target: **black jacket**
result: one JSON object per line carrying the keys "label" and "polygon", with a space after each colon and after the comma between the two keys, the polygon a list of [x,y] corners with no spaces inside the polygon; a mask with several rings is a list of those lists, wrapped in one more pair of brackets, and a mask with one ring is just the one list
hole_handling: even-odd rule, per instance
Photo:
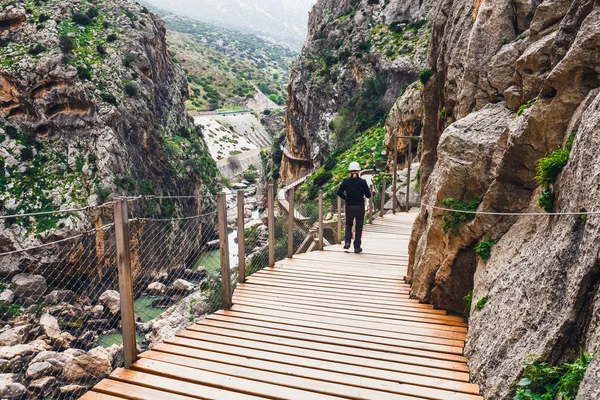
{"label": "black jacket", "polygon": [[366,181],[359,177],[355,179],[350,177],[345,179],[338,190],[337,195],[346,201],[346,206],[364,206],[364,198],[371,198],[371,192]]}

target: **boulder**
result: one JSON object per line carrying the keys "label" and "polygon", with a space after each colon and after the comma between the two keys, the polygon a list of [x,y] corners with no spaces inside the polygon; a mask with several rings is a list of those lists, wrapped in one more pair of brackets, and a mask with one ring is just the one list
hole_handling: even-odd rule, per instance
{"label": "boulder", "polygon": [[14,263],[9,260],[7,261],[9,262],[0,262],[0,278],[9,279],[10,279],[21,272],[20,268]]}
{"label": "boulder", "polygon": [[31,325],[21,325],[12,328],[5,331],[0,334],[0,346],[12,346],[24,343],[27,339],[32,327]]}
{"label": "boulder", "polygon": [[194,285],[191,283],[182,279],[177,279],[172,285],[172,289],[178,292],[190,292],[194,290]]}
{"label": "boulder", "polygon": [[61,398],[77,398],[79,397],[88,391],[88,388],[84,386],[76,385],[67,385],[59,388],[60,399]]}
{"label": "boulder", "polygon": [[113,315],[120,312],[120,296],[119,292],[113,290],[109,290],[100,295],[99,301],[107,308],[108,308]]}
{"label": "boulder", "polygon": [[66,362],[75,356],[66,352],[61,353],[54,351],[42,351],[34,357],[31,361],[29,365],[30,367],[34,364],[49,363],[53,368],[48,372],[48,375],[57,375],[61,373],[63,369]]}
{"label": "boulder", "polygon": [[47,376],[33,381],[28,385],[28,389],[33,392],[43,394],[48,392],[57,386],[58,381],[55,377]]}
{"label": "boulder", "polygon": [[99,379],[108,376],[112,370],[112,356],[108,350],[101,347],[97,347],[88,352],[68,360],[65,364],[63,370],[63,377],[70,381],[74,381],[93,378],[94,379]]}
{"label": "boulder", "polygon": [[7,289],[0,292],[0,304],[11,304],[14,302],[15,296],[13,291],[9,289]]}
{"label": "boulder", "polygon": [[200,282],[206,278],[206,271],[204,267],[201,267],[197,269],[199,270],[193,271],[190,269],[185,269],[183,273],[183,278],[190,281],[195,282]]}
{"label": "boulder", "polygon": [[149,284],[147,288],[147,292],[152,296],[158,296],[162,294],[166,291],[167,288],[165,284],[159,282],[155,282],[150,284]]}
{"label": "boulder", "polygon": [[41,341],[35,341],[25,344],[21,344],[13,346],[0,346],[0,359],[13,360],[17,358],[37,354],[45,350],[49,347]]}
{"label": "boulder", "polygon": [[72,347],[81,349],[88,350],[97,346],[97,341],[98,337],[95,332],[91,331],[87,331],[72,342]]}
{"label": "boulder", "polygon": [[31,379],[33,380],[41,378],[45,376],[51,375],[54,370],[54,366],[48,362],[41,362],[31,363],[27,369],[25,375],[27,379]]}
{"label": "boulder", "polygon": [[47,304],[54,305],[62,303],[66,303],[75,304],[76,300],[76,295],[73,291],[69,290],[54,290],[46,296],[45,300]]}
{"label": "boulder", "polygon": [[104,313],[104,306],[102,305],[97,305],[93,307],[91,311],[94,318],[101,318]]}
{"label": "boulder", "polygon": [[40,275],[28,274],[18,274],[11,279],[11,287],[16,298],[20,300],[28,299],[35,301],[39,300],[45,293],[47,289],[46,279]]}
{"label": "boulder", "polygon": [[5,400],[18,399],[24,398],[27,394],[27,389],[22,384],[18,382],[18,375],[14,374],[0,374],[0,398]]}
{"label": "boulder", "polygon": [[61,330],[58,323],[58,320],[50,314],[46,313],[40,319],[39,323],[44,333],[51,339],[55,339],[61,336]]}

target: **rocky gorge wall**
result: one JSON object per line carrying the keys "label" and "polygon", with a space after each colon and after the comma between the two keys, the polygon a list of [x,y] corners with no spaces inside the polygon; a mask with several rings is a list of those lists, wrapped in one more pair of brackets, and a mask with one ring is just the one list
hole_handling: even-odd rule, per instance
{"label": "rocky gorge wall", "polygon": [[[377,123],[394,104],[407,86],[415,81],[419,72],[425,66],[430,35],[430,29],[427,19],[433,9],[433,1],[318,0],[310,14],[308,38],[300,55],[292,68],[288,91],[286,144],[289,155],[284,156],[281,169],[281,176],[284,181],[292,181],[305,171],[321,164],[326,156],[339,147],[342,133],[355,129],[360,132]],[[344,124],[344,120],[353,120],[351,124]]]}
{"label": "rocky gorge wall", "polygon": [[[433,75],[423,90],[423,112],[422,202],[441,207],[445,199],[474,203],[479,211],[503,213],[544,212],[538,204],[542,190],[536,180],[537,162],[550,151],[572,147],[569,162],[553,184],[554,212],[598,211],[599,172],[598,168],[600,87],[600,3],[586,0],[498,1],[442,0],[434,13],[429,62]],[[480,215],[459,225],[455,232],[443,233],[449,212],[423,206],[412,233],[409,274],[414,297],[458,313],[464,313],[463,297],[473,291],[466,351],[474,381],[480,384],[486,399],[511,399],[523,368],[522,361],[531,353],[552,364],[575,361],[580,351],[599,352],[598,324],[600,312],[600,224],[598,216],[532,216]],[[600,358],[594,357],[579,392],[578,399],[596,399],[600,394]],[[474,250],[480,242],[498,240],[486,262]],[[481,298],[489,299],[481,309],[474,306]]]}

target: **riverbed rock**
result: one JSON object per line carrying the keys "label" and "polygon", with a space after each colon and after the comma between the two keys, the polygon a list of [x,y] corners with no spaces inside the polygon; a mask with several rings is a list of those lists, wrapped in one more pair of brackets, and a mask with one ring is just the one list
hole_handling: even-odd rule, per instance
{"label": "riverbed rock", "polygon": [[54,366],[48,362],[38,362],[32,363],[28,367],[25,375],[27,379],[35,380],[51,374],[54,369]]}
{"label": "riverbed rock", "polygon": [[177,279],[174,283],[173,281],[172,287],[171,287],[174,291],[186,293],[186,292],[190,292],[194,290],[194,285],[191,283],[185,280],[181,279]]}
{"label": "riverbed rock", "polygon": [[149,284],[147,288],[147,291],[150,296],[158,296],[162,294],[166,291],[167,287],[165,284],[159,282],[155,282],[150,284]]}
{"label": "riverbed rock", "polygon": [[35,380],[28,384],[28,388],[29,390],[39,394],[43,394],[48,392],[57,386],[58,382],[56,378],[51,376],[48,376]]}
{"label": "riverbed rock", "polygon": [[72,342],[71,345],[72,347],[81,349],[85,350],[89,350],[97,346],[98,335],[92,331],[86,331]]}
{"label": "riverbed rock", "polygon": [[20,344],[25,343],[33,325],[26,324],[26,325],[17,326],[0,333],[0,346],[12,346]]}
{"label": "riverbed rock", "polygon": [[190,270],[192,269],[185,269],[183,273],[183,278],[189,281],[198,283],[205,279],[206,277],[206,271],[205,267],[201,266],[195,271]]}
{"label": "riverbed rock", "polygon": [[40,318],[39,323],[43,331],[46,335],[52,339],[58,338],[61,334],[61,330],[59,326],[58,321],[55,317],[47,313]]}
{"label": "riverbed rock", "polygon": [[1,292],[0,293],[0,304],[11,304],[14,302],[15,296],[13,291],[9,289],[6,289]]}
{"label": "riverbed rock", "polygon": [[58,390],[59,394],[60,394],[61,398],[77,398],[79,397],[88,391],[88,387],[73,384],[72,385],[68,385],[60,387]]}
{"label": "riverbed rock", "polygon": [[108,308],[113,315],[120,313],[120,296],[119,292],[113,290],[109,290],[100,295],[99,301],[107,308]]}
{"label": "riverbed rock", "polygon": [[8,400],[16,399],[20,399],[28,393],[26,387],[19,383],[18,374],[0,374],[0,398]]}
{"label": "riverbed rock", "polygon": [[0,359],[11,360],[31,355],[34,355],[48,349],[48,345],[40,341],[36,341],[24,344],[20,344],[12,346],[0,346]]}
{"label": "riverbed rock", "polygon": [[37,301],[45,294],[47,287],[46,279],[42,275],[26,274],[18,274],[11,279],[11,287],[15,296],[19,301],[23,301],[27,300],[32,301]]}
{"label": "riverbed rock", "polygon": [[97,379],[107,376],[112,370],[112,356],[107,350],[101,347],[97,347],[84,354],[80,355],[68,360],[65,364],[63,370],[63,377],[70,381],[74,381],[82,379],[88,379],[92,378]]}
{"label": "riverbed rock", "polygon": [[45,299],[46,303],[52,305],[63,303],[75,304],[77,300],[76,295],[73,291],[69,290],[54,290],[47,295]]}
{"label": "riverbed rock", "polygon": [[52,369],[48,373],[48,375],[59,375],[62,371],[66,362],[74,357],[75,355],[68,352],[68,350],[65,352],[47,351],[43,351],[36,355],[31,361],[29,366],[40,363],[47,363],[51,365]]}
{"label": "riverbed rock", "polygon": [[94,318],[101,318],[104,313],[104,306],[100,304],[95,306],[94,306],[91,311]]}

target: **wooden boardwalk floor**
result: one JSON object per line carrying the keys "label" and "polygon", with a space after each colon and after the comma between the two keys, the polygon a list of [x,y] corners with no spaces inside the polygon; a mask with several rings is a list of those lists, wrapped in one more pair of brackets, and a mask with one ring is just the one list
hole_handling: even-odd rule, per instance
{"label": "wooden boardwalk floor", "polygon": [[276,267],[257,272],[235,290],[233,309],[213,314],[151,350],[142,354],[131,370],[119,369],[84,396],[84,400],[105,399],[171,399],[175,400],[206,399],[400,399],[472,400],[481,399],[478,386],[470,383],[466,360],[462,355],[467,326],[463,319],[409,298],[409,287],[405,282],[408,241],[415,214],[387,215],[364,228],[363,254],[348,253],[340,246],[332,246],[323,251],[300,255],[277,263]]}

